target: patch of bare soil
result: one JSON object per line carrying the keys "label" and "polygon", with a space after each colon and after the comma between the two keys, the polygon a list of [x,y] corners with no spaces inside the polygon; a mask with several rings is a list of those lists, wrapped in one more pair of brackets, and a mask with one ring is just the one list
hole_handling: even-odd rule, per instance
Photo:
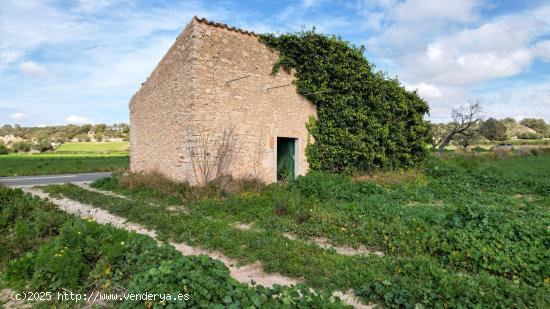
{"label": "patch of bare soil", "polygon": [[369,304],[367,305],[362,303],[358,297],[354,295],[352,290],[348,290],[348,291],[344,293],[340,291],[333,292],[333,296],[336,296],[340,298],[343,302],[356,308],[365,309],[371,309],[375,307],[375,304]]}
{"label": "patch of bare soil", "polygon": [[19,300],[12,299],[12,294],[14,291],[10,289],[2,289],[0,292],[0,304],[2,308],[7,309],[15,309],[32,308],[32,305],[23,301],[17,301]]}
{"label": "patch of bare soil", "polygon": [[287,238],[291,240],[295,240],[298,238],[294,235],[289,233],[283,233],[282,235]]}
{"label": "patch of bare soil", "polygon": [[169,206],[165,209],[174,214],[183,214],[187,215],[191,212],[185,206],[181,205],[171,205],[173,206]]}
{"label": "patch of bare soil", "polygon": [[[384,252],[374,251],[364,246],[359,246],[358,248],[354,248],[349,246],[333,246],[327,238],[317,237],[310,240],[311,242],[316,244],[320,247],[326,249],[334,249],[338,253],[344,255],[363,255],[374,254],[380,256],[384,256]],[[283,233],[282,235],[287,238],[291,240],[296,240],[298,236],[288,233]]]}
{"label": "patch of bare soil", "polygon": [[89,183],[83,182],[75,182],[73,184],[78,186],[86,190],[94,192],[99,193],[110,196],[120,198],[129,200],[131,198],[121,195],[117,194],[111,191],[101,190],[94,188],[89,185]]}
{"label": "patch of bare soil", "polygon": [[536,198],[536,197],[532,195],[516,194],[512,197],[516,198],[514,199],[523,200],[531,202],[537,199]]}
{"label": "patch of bare soil", "polygon": [[[279,273],[265,273],[260,262],[237,267],[237,261],[222,254],[222,253],[214,251],[207,251],[200,248],[190,246],[184,243],[174,243],[169,243],[177,250],[184,255],[206,255],[214,259],[222,261],[228,268],[232,277],[238,281],[247,284],[253,281],[262,286],[270,287],[275,284],[284,285],[296,285],[304,280],[301,278],[293,278],[284,276]],[[129,222],[124,218],[110,213],[102,209],[100,209],[65,198],[56,198],[50,197],[47,193],[35,188],[22,188],[23,191],[30,193],[44,199],[48,199],[63,210],[67,212],[78,216],[84,219],[92,219],[101,224],[111,224],[120,228],[149,236],[156,239],[156,235],[155,231],[147,229],[137,224]],[[373,305],[364,305],[360,301],[351,291],[343,292],[338,291],[333,294],[341,299],[345,303],[351,305],[357,308],[373,308]],[[238,224],[242,227],[250,229],[250,225]],[[7,308],[31,308],[29,307],[4,307]]]}
{"label": "patch of bare soil", "polygon": [[253,227],[249,224],[243,223],[235,223],[237,224],[233,224],[233,227],[240,230],[246,231],[251,229]]}
{"label": "patch of bare soil", "polygon": [[362,255],[375,254],[379,256],[384,256],[384,253],[372,250],[362,245],[357,248],[346,246],[335,246],[331,244],[329,240],[325,238],[318,237],[311,240],[322,248],[329,249],[334,249],[337,253],[345,255]]}
{"label": "patch of bare soil", "polygon": [[443,206],[444,204],[444,202],[440,200],[436,200],[429,203],[423,203],[415,201],[411,201],[405,204],[407,206],[420,206],[422,205],[427,206]]}

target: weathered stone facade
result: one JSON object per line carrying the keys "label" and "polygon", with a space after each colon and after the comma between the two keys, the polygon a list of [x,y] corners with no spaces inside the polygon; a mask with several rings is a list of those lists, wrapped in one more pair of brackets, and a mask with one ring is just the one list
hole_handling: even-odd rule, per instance
{"label": "weathered stone facade", "polygon": [[[277,137],[287,137],[296,138],[296,174],[307,173],[308,165],[305,150],[309,137],[305,124],[312,117],[316,117],[315,107],[305,98],[298,94],[292,82],[294,76],[283,71],[275,76],[270,74],[278,55],[259,42],[256,34],[213,23],[203,19],[194,18],[179,36],[148,79],[130,101],[131,121],[131,168],[133,172],[158,171],[176,180],[186,180],[193,184],[201,182],[197,174],[197,167],[200,149],[230,130],[236,132],[236,151],[227,172],[235,177],[257,177],[267,182],[277,181]],[[210,151],[206,154],[216,158],[216,151]]]}

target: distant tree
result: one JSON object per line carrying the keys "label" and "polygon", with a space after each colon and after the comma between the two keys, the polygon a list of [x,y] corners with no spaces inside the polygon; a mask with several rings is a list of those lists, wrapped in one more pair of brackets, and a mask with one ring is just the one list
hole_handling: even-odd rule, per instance
{"label": "distant tree", "polygon": [[105,124],[96,124],[98,125],[94,125],[92,129],[94,133],[95,134],[104,133],[107,129],[107,125]]}
{"label": "distant tree", "polygon": [[14,130],[12,126],[10,125],[3,125],[0,129],[0,136],[10,135],[13,134],[13,130]]}
{"label": "distant tree", "polygon": [[61,131],[53,134],[51,138],[56,143],[64,143],[70,140],[70,139],[67,133],[65,132],[61,132]]}
{"label": "distant tree", "polygon": [[29,152],[32,148],[32,143],[27,141],[19,141],[21,142],[17,142],[12,145],[12,148],[14,152]]}
{"label": "distant tree", "polygon": [[88,124],[87,124],[80,126],[79,131],[79,133],[86,133],[86,134],[90,131],[92,130],[92,125]]}
{"label": "distant tree", "polygon": [[94,133],[94,138],[98,141],[102,141],[107,137],[105,136],[109,136],[105,133],[108,131],[104,131],[106,132],[102,132]]}
{"label": "distant tree", "polygon": [[501,120],[501,121],[503,124],[508,125],[517,124],[517,122],[514,118],[508,117]]}
{"label": "distant tree", "polygon": [[79,142],[89,142],[90,140],[90,136],[89,138],[88,134],[86,134],[82,133],[76,136],[76,138],[77,138]]}
{"label": "distant tree", "polygon": [[479,133],[479,125],[482,110],[480,102],[470,102],[468,105],[459,107],[452,110],[452,117],[453,121],[449,124],[445,136],[439,145],[438,152],[442,153],[444,150],[454,138],[460,135],[469,136],[474,136]]}
{"label": "distant tree", "polygon": [[5,144],[0,142],[0,155],[8,154],[9,150],[6,146]]}
{"label": "distant tree", "polygon": [[517,137],[520,139],[541,139],[544,137],[543,134],[539,133],[531,132],[526,132],[519,134]]}
{"label": "distant tree", "polygon": [[53,147],[50,141],[48,140],[41,140],[39,141],[33,145],[32,144],[32,149],[37,150],[41,152],[44,152],[53,150]]}
{"label": "distant tree", "polygon": [[454,139],[459,146],[464,149],[468,149],[466,148],[471,145],[477,140],[480,138],[480,131],[479,126],[477,123],[474,128],[467,130],[460,134],[457,134],[454,138]]}
{"label": "distant tree", "polygon": [[130,129],[129,125],[124,123],[120,123],[122,124],[119,124],[119,127],[122,133],[126,134],[129,133]]}
{"label": "distant tree", "polygon": [[492,141],[501,140],[507,140],[506,131],[506,126],[500,121],[494,118],[490,118],[485,121],[481,122],[480,127],[482,137],[483,135],[487,139]]}
{"label": "distant tree", "polygon": [[530,118],[526,118],[522,120],[521,120],[520,124],[521,124],[532,129],[538,133],[544,134],[550,129],[548,124],[542,119]]}

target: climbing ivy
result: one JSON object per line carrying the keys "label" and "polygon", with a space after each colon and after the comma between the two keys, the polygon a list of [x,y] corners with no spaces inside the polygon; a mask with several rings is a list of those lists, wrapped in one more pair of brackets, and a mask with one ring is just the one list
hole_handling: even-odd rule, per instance
{"label": "climbing ivy", "polygon": [[429,133],[428,124],[422,117],[429,112],[428,104],[414,92],[407,91],[397,80],[389,78],[382,72],[376,72],[374,66],[363,56],[364,48],[354,46],[338,37],[320,34],[314,30],[277,36],[270,34],[261,35],[259,40],[267,46],[279,52],[279,58],[273,68],[274,75],[282,68],[287,71],[296,70],[296,84],[298,92],[308,98],[317,107],[318,119],[310,119],[307,127],[315,142],[307,146],[306,153],[311,169],[351,174],[358,173],[380,168],[388,169],[411,166],[422,160],[426,154],[426,145]]}

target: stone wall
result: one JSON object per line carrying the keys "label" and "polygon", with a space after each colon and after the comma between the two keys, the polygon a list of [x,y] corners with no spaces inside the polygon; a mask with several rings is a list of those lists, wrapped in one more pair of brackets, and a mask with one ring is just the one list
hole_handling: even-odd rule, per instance
{"label": "stone wall", "polygon": [[310,117],[316,117],[315,107],[305,98],[297,94],[292,75],[283,71],[275,76],[270,75],[278,56],[258,41],[258,37],[194,18],[180,36],[148,80],[132,99],[131,106],[131,166],[133,171],[146,171],[157,170],[177,180],[186,180],[193,184],[197,183],[197,156],[192,157],[204,143],[205,137],[210,141],[216,140],[224,130],[236,130],[236,147],[238,151],[231,165],[230,172],[234,177],[257,177],[267,182],[276,181],[276,161],[277,137],[287,137],[298,138],[297,174],[307,173],[308,166],[305,150],[309,137],[305,124]]}

